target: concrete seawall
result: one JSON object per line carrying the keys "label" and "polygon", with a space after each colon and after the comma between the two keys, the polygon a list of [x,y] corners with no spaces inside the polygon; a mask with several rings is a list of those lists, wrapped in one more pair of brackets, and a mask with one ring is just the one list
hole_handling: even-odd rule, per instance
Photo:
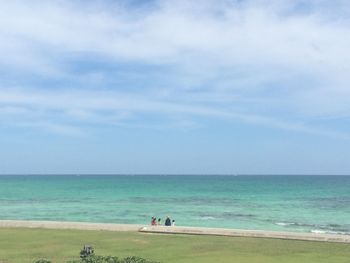
{"label": "concrete seawall", "polygon": [[321,234],[311,233],[282,232],[272,231],[248,230],[232,229],[212,228],[190,227],[181,227],[149,226],[145,226],[138,231],[143,232],[152,233],[175,234],[205,235],[225,236],[240,237],[270,238],[285,239],[295,240],[314,241],[337,242],[346,243],[350,243],[350,235]]}
{"label": "concrete seawall", "polygon": [[34,221],[12,220],[0,220],[0,227],[5,228],[30,228],[53,229],[65,229],[88,230],[111,231],[130,231],[146,233],[171,234],[200,235],[225,236],[238,237],[272,238],[294,240],[314,241],[333,242],[350,243],[350,235],[321,234],[311,233],[282,232],[272,231],[248,230],[215,228],[193,227],[185,227],[177,226],[173,227],[159,226],[151,226],[128,224],[95,223],[79,222],[44,221]]}

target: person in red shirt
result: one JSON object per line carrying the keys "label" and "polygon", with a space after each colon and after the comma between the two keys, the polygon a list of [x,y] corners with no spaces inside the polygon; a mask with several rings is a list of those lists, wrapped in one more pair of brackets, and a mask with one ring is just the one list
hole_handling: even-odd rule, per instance
{"label": "person in red shirt", "polygon": [[156,224],[156,218],[154,217],[152,217],[151,224],[153,226],[157,225]]}

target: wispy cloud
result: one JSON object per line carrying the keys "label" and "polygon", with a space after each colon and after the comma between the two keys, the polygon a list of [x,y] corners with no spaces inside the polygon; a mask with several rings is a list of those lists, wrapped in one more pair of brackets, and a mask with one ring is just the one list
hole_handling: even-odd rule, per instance
{"label": "wispy cloud", "polygon": [[0,1],[0,66],[2,77],[0,95],[1,116],[19,115],[12,121],[30,119],[40,123],[49,123],[54,118],[59,126],[67,124],[78,126],[82,123],[98,123],[107,125],[129,121],[141,114],[170,116],[181,115],[184,122],[196,122],[195,116],[225,119],[289,130],[345,138],[348,131],[342,127],[328,128],[322,119],[350,116],[350,54],[348,50],[350,43],[350,4],[346,1],[336,0],[330,5],[328,1],[216,1],[206,0],[200,4],[189,1],[156,1],[134,6],[126,1],[117,3],[110,1],[86,2],[82,5],[80,1],[30,1]]}
{"label": "wispy cloud", "polygon": [[[134,116],[144,115],[163,116],[167,122],[166,127],[175,127],[171,122],[175,119],[176,126],[184,128],[189,128],[196,127],[194,120],[198,117],[203,117],[211,119],[218,119],[229,121],[237,121],[255,125],[262,125],[287,130],[327,136],[337,138],[349,139],[350,137],[344,133],[326,129],[313,127],[301,122],[294,122],[261,115],[240,112],[232,109],[226,106],[186,103],[181,101],[150,97],[142,97],[138,95],[112,92],[102,92],[100,91],[90,92],[78,90],[54,91],[28,90],[21,90],[17,89],[16,91],[10,90],[1,90],[0,99],[1,104],[13,105],[0,109],[0,118],[3,114],[12,116],[6,121],[9,123],[14,120],[14,125],[37,127],[41,127],[46,130],[67,135],[83,135],[83,130],[78,125],[95,124],[141,127],[152,127],[158,129],[160,126],[156,124],[151,125],[132,121]],[[51,123],[50,120],[56,120],[56,123]],[[18,116],[18,118],[13,118],[13,116]]]}

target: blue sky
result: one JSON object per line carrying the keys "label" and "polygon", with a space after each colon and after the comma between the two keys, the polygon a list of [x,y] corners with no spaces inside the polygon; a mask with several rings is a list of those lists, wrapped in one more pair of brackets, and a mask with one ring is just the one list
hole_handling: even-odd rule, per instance
{"label": "blue sky", "polygon": [[65,1],[15,1],[0,1],[0,173],[84,173],[249,174],[350,174],[350,51],[350,2],[343,0],[326,1],[264,0],[143,1]]}

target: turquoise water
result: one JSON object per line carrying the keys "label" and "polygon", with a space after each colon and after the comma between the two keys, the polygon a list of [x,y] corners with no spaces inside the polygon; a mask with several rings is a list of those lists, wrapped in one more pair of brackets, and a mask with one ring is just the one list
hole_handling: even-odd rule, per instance
{"label": "turquoise water", "polygon": [[31,176],[18,175],[14,176],[0,176],[0,219],[52,220],[148,224],[152,216],[161,217],[169,215],[176,220],[177,225],[272,230],[350,234],[350,177],[342,176],[158,176],[154,175],[132,176],[112,176],[100,175],[78,176],[70,175]]}

